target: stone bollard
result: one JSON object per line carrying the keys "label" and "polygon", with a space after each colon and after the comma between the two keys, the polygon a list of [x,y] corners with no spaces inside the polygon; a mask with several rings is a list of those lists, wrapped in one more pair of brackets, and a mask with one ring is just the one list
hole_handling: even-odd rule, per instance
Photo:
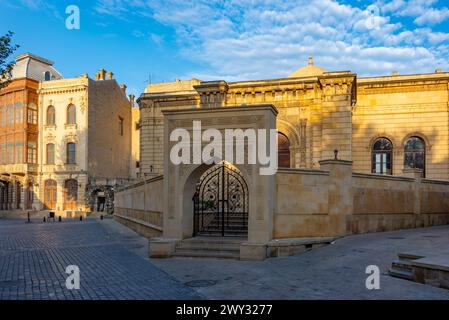
{"label": "stone bollard", "polygon": [[83,216],[81,214],[79,220],[82,221],[83,221]]}
{"label": "stone bollard", "polygon": [[102,221],[104,217],[103,216],[102,214],[100,217],[100,218]]}
{"label": "stone bollard", "polygon": [[43,220],[43,222],[46,222],[46,217],[44,217]]}
{"label": "stone bollard", "polygon": [[30,219],[30,213],[28,210],[27,215],[27,222],[30,223],[31,222]]}
{"label": "stone bollard", "polygon": [[60,216],[59,215],[58,221],[61,222],[62,221],[62,217]]}

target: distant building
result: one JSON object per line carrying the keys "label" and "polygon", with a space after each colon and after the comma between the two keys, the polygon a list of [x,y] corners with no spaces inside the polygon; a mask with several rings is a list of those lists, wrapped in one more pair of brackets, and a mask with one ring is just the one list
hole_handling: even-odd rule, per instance
{"label": "distant building", "polygon": [[0,90],[0,209],[5,210],[22,209],[22,210],[35,208],[39,206],[34,194],[38,181],[38,97],[37,90],[40,81],[56,79],[62,79],[61,74],[52,66],[53,62],[31,54],[27,53],[17,56],[12,75],[12,81],[7,87]]}
{"label": "distant building", "polygon": [[39,161],[39,177],[41,209],[55,210],[60,214],[72,215],[88,211],[113,211],[113,194],[114,186],[127,182],[130,177],[132,107],[126,96],[125,87],[118,84],[113,78],[113,73],[101,69],[93,81],[86,74],[78,78],[41,82],[39,86],[39,109],[43,116],[40,118]]}
{"label": "distant building", "polygon": [[[53,66],[53,62],[31,54],[27,53],[17,57],[13,71],[11,83],[0,91],[0,210],[52,210],[63,216],[77,215],[94,210],[113,212],[114,187],[137,177],[136,170],[138,166],[139,151],[132,153],[132,135],[138,138],[139,122],[138,109],[132,110],[134,103],[134,96],[130,96],[130,102],[126,95],[126,86],[118,84],[113,78],[113,73],[102,69],[95,76],[95,80],[89,78],[86,74],[76,78],[65,79]],[[138,150],[138,142],[133,148]]]}

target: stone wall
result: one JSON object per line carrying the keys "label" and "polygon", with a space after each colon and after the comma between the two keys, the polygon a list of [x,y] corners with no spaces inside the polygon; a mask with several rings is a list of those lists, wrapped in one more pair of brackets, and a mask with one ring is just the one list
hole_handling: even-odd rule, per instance
{"label": "stone wall", "polygon": [[[132,148],[131,143],[132,117],[132,108],[126,96],[118,84],[115,80],[107,80],[97,81],[89,80],[88,108],[88,169],[90,177],[97,179],[128,179],[130,171],[130,160]],[[120,119],[122,122],[122,133],[119,124]]]}
{"label": "stone wall", "polygon": [[129,227],[138,233],[149,238],[160,236],[162,232],[163,221],[162,217],[163,197],[162,191],[163,189],[163,176],[158,176],[122,189],[117,190],[115,194],[115,205],[114,218],[121,223]]}
{"label": "stone wall", "polygon": [[[291,169],[281,169],[276,176],[277,203],[274,214],[274,238],[288,238],[318,236],[342,236],[350,234],[387,231],[391,230],[449,224],[449,181],[422,179],[418,175],[414,178],[371,174],[349,173],[351,167],[350,162],[335,160],[321,162],[323,170]],[[346,172],[340,169],[346,167]],[[342,222],[346,223],[342,229]]]}

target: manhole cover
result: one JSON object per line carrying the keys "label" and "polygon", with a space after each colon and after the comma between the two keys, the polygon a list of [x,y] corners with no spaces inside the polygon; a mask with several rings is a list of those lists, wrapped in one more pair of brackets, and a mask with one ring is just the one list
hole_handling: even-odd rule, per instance
{"label": "manhole cover", "polygon": [[402,237],[396,237],[392,236],[394,237],[388,237],[388,239],[397,240],[401,240],[406,238]]}
{"label": "manhole cover", "polygon": [[209,287],[215,285],[217,282],[213,280],[195,280],[187,282],[184,284],[190,287]]}

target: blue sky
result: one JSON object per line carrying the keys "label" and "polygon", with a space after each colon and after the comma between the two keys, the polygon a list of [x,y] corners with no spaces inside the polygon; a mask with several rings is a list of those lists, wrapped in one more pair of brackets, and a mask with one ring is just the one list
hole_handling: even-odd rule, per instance
{"label": "blue sky", "polygon": [[[350,70],[364,76],[389,74],[393,71],[408,73],[433,72],[437,67],[449,72],[449,12],[447,0],[379,0],[373,1],[339,0],[197,0],[192,2],[184,0],[47,0],[1,0],[0,5],[0,34],[12,29],[15,34],[15,42],[21,46],[17,53],[31,52],[55,61],[55,66],[67,79],[88,72],[91,77],[100,67],[114,72],[117,81],[128,84],[129,90],[139,96],[150,79],[154,82],[170,81],[195,77],[203,80],[222,79],[230,81],[284,77],[305,64],[309,55],[313,54],[315,63],[330,71]],[[65,26],[67,5],[78,5],[81,15],[81,30],[67,30]]]}

